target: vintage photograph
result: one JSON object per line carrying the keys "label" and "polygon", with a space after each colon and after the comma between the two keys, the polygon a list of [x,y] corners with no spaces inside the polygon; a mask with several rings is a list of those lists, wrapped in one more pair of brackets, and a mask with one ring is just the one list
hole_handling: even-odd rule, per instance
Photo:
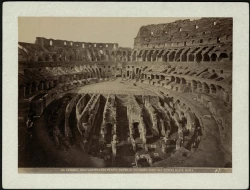
{"label": "vintage photograph", "polygon": [[200,169],[204,172],[209,172],[210,168],[216,168],[212,172],[225,169],[224,172],[232,173],[232,95],[233,21],[232,17],[126,17],[18,17],[18,164],[19,172],[28,171],[37,167],[39,172],[44,168],[49,174],[50,170],[60,168],[61,172],[69,169],[100,169],[104,172],[158,172],[154,168],[160,168],[163,172],[170,168],[184,168],[187,172],[193,169]]}

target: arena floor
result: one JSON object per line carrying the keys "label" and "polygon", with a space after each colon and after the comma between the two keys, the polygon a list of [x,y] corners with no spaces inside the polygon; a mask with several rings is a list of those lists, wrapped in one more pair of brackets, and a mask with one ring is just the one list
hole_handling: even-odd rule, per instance
{"label": "arena floor", "polygon": [[92,93],[90,92],[105,94],[124,94],[143,95],[156,95],[151,91],[143,89],[137,86],[134,86],[130,84],[126,84],[126,81],[122,81],[122,79],[120,78],[118,78],[113,81],[106,81],[98,83],[86,85],[86,86],[76,88],[68,92],[83,93]]}

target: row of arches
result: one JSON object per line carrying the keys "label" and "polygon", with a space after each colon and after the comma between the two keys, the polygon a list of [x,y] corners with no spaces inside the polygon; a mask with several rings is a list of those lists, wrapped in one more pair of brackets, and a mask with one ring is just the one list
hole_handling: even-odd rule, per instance
{"label": "row of arches", "polygon": [[19,99],[21,99],[31,95],[37,93],[38,91],[49,90],[55,87],[59,84],[64,84],[69,82],[81,80],[91,78],[103,78],[107,77],[106,73],[105,72],[102,68],[98,68],[84,67],[85,68],[81,72],[73,74],[63,75],[58,76],[54,77],[54,79],[47,80],[45,75],[44,78],[45,79],[36,80],[28,82],[20,82],[19,87]]}
{"label": "row of arches", "polygon": [[[185,78],[187,77],[179,76],[170,76],[167,83],[166,83],[167,85],[171,83],[184,85],[188,87],[191,92],[197,92],[204,93],[208,94],[215,95],[223,99],[225,99],[225,93],[224,95],[225,89],[220,85],[215,84],[212,82],[207,82],[196,80],[192,80]],[[165,80],[165,76],[161,75],[151,74],[146,74],[142,73],[140,77],[142,79],[153,79]],[[163,85],[165,83],[162,83],[162,87]],[[160,83],[161,82],[157,83],[160,84]]]}
{"label": "row of arches", "polygon": [[199,50],[199,48],[193,50],[189,49],[168,50],[146,50],[134,51],[132,54],[132,61],[143,61],[152,62],[156,61],[165,62],[213,62],[225,60],[232,60],[232,52],[212,52],[214,53],[205,52],[204,53],[202,49]]}

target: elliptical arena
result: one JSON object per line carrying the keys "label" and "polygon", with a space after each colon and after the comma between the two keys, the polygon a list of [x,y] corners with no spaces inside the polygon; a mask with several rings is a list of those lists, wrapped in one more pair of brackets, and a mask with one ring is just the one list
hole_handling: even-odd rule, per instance
{"label": "elliptical arena", "polygon": [[93,168],[124,167],[232,167],[232,28],[232,18],[203,18],[198,20],[179,20],[171,23],[141,26],[134,40],[134,48],[120,48],[118,44],[104,43],[77,42],[37,37],[34,44],[18,42],[18,96],[18,161],[19,167],[89,167]]}

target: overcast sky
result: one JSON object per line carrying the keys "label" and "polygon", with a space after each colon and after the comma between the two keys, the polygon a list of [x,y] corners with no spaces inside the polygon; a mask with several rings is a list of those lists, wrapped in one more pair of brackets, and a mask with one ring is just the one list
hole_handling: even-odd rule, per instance
{"label": "overcast sky", "polygon": [[133,47],[133,41],[137,34],[139,29],[142,25],[155,24],[166,23],[171,22],[182,19],[191,19],[189,20],[200,19],[198,18],[172,18],[168,17],[164,18],[150,17],[137,17],[139,18],[131,17],[108,17],[104,18],[98,17],[93,18],[93,17],[41,17],[19,17],[18,24],[19,31],[18,34],[19,42],[23,42],[34,43],[36,38],[37,37],[41,37],[73,41],[85,42],[108,43],[118,43],[120,47]]}

